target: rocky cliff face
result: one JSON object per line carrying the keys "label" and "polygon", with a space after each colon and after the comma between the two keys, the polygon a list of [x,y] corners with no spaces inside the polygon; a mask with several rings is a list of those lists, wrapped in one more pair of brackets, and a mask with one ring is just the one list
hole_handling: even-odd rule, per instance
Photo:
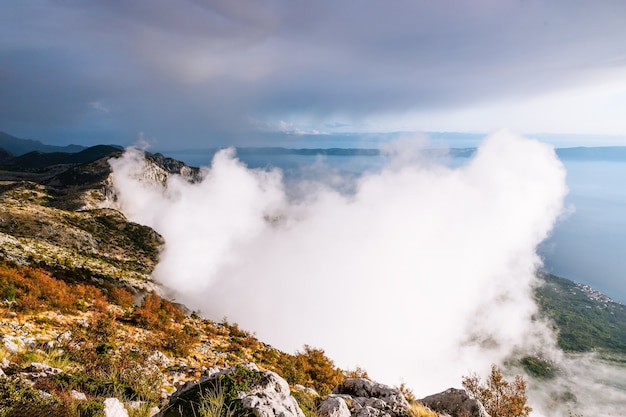
{"label": "rocky cliff face", "polygon": [[[162,238],[150,228],[130,222],[118,210],[101,208],[106,201],[114,200],[109,160],[120,156],[122,152],[117,147],[97,146],[72,154],[35,152],[17,157],[10,157],[0,165],[0,255],[5,259],[24,264],[41,266],[52,271],[62,271],[65,276],[77,279],[103,279],[120,283],[139,290],[151,290],[156,288],[149,277],[158,259]],[[180,174],[192,181],[199,175],[199,171],[165,156],[146,154],[145,178],[163,184],[172,173]]]}

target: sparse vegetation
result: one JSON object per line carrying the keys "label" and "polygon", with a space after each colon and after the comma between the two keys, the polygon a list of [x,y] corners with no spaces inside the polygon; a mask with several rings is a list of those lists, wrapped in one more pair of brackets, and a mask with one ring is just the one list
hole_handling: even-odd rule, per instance
{"label": "sparse vegetation", "polygon": [[252,414],[244,408],[243,404],[239,398],[237,393],[247,391],[264,376],[261,372],[250,370],[243,366],[237,366],[235,370],[231,373],[220,375],[216,378],[194,387],[183,393],[178,397],[177,406],[166,410],[164,414],[165,417],[193,416],[212,417],[244,417]]}
{"label": "sparse vegetation", "polygon": [[69,285],[65,282],[54,278],[46,271],[39,268],[21,267],[0,261],[0,299],[5,299],[13,303],[13,307],[16,311],[29,312],[41,311],[51,309],[57,309],[64,313],[73,313],[85,309],[96,301],[103,301],[103,295],[101,290],[91,285],[80,284],[76,285]]}
{"label": "sparse vegetation", "polygon": [[491,416],[504,417],[527,417],[532,410],[527,404],[526,386],[526,382],[521,375],[516,375],[513,381],[507,381],[504,377],[501,370],[495,365],[492,365],[490,375],[484,382],[476,374],[464,377],[462,381],[462,385],[471,396],[479,400],[484,406],[486,410]]}
{"label": "sparse vegetation", "polygon": [[[7,377],[0,377],[0,416],[60,416],[102,417],[104,397],[114,396],[125,402],[142,401],[138,407],[129,409],[131,417],[148,417],[150,407],[161,404],[163,394],[171,393],[186,381],[199,378],[203,367],[222,366],[251,361],[284,377],[291,385],[300,384],[314,389],[324,397],[346,376],[368,378],[367,372],[360,368],[344,373],[326,356],[324,350],[307,346],[293,355],[282,352],[258,340],[254,335],[227,321],[216,323],[193,314],[188,318],[181,306],[162,298],[149,278],[163,241],[152,229],[130,222],[118,211],[111,209],[94,209],[104,192],[108,166],[104,160],[90,167],[67,171],[64,178],[47,176],[45,185],[30,181],[5,181],[0,184],[0,326],[1,335],[21,340],[16,351],[9,351],[0,342],[0,360],[12,364],[6,369]],[[573,282],[546,275],[546,285],[538,289],[537,297],[542,309],[559,330],[559,345],[567,350],[580,351],[603,349],[626,352],[626,311],[623,305],[604,300],[594,300]],[[486,382],[473,375],[462,380],[466,389],[490,407],[492,417],[526,416],[530,410],[525,404],[525,381],[519,377],[509,383],[495,366]],[[219,385],[201,392],[203,401],[191,407],[194,416],[230,417],[240,411],[233,395],[253,382],[256,374],[239,367],[233,376],[220,379]],[[550,363],[535,357],[524,357],[520,363],[534,377],[551,378],[555,372]],[[314,417],[321,398],[306,391],[293,391],[294,396],[307,417]],[[409,412],[412,417],[434,417],[438,415],[417,403],[409,388],[403,383],[398,388],[412,404]],[[39,377],[24,376],[26,368],[36,361],[58,369],[61,373]],[[87,400],[76,400],[69,395],[72,389],[87,394]],[[45,177],[28,173],[31,180]]]}
{"label": "sparse vegetation", "polygon": [[302,391],[292,390],[291,394],[296,400],[299,406],[303,412],[306,417],[316,417],[316,411],[321,401],[322,397],[309,393]]}
{"label": "sparse vegetation", "polygon": [[408,412],[410,417],[439,417],[439,414],[435,412],[424,406],[418,402],[411,402],[409,406]]}
{"label": "sparse vegetation", "polygon": [[290,384],[300,384],[314,389],[321,395],[327,395],[340,382],[345,378],[342,371],[334,365],[333,361],[326,356],[324,350],[305,345],[303,351],[299,352],[295,355],[290,355],[282,353],[274,364],[267,364],[267,368],[275,371],[285,378]]}
{"label": "sparse vegetation", "polygon": [[104,408],[101,400],[90,400],[78,401],[63,393],[50,394],[46,391],[41,391],[37,385],[32,386],[22,379],[13,377],[0,378],[0,417],[104,417]]}
{"label": "sparse vegetation", "polygon": [[411,388],[409,388],[403,381],[400,385],[395,387],[397,389],[402,393],[406,400],[410,402],[411,403],[415,402],[417,399],[414,394]]}
{"label": "sparse vegetation", "polygon": [[[272,370],[286,378],[290,384],[303,384],[325,395],[345,376],[325,354],[323,350],[306,346],[294,355],[286,354],[258,341],[253,335],[228,322],[216,323],[197,317],[185,317],[181,306],[163,299],[155,292],[149,292],[139,304],[135,306],[135,296],[124,287],[98,287],[71,280],[59,279],[46,270],[0,261],[0,297],[12,299],[0,307],[0,314],[16,322],[26,316],[44,330],[41,341],[14,354],[0,348],[0,358],[6,358],[16,366],[15,373],[35,362],[40,362],[61,369],[62,373],[37,379],[34,389],[50,394],[55,398],[54,406],[46,403],[49,411],[61,416],[97,416],[105,397],[114,396],[124,401],[142,401],[144,405],[132,411],[132,415],[144,417],[151,406],[159,404],[165,382],[182,373],[189,379],[198,379],[198,366],[225,365],[224,353],[232,364],[253,360],[265,369]],[[295,396],[309,417],[313,417],[320,397],[298,391]],[[184,362],[197,364],[192,366],[156,364],[149,358],[157,351],[163,352],[170,358],[184,358]],[[89,401],[77,402],[68,396],[71,390],[86,393]],[[225,388],[246,389],[238,383],[245,382],[246,378],[223,382]],[[201,340],[210,341],[214,353],[208,353],[199,346]],[[32,403],[27,410],[37,417],[37,403]],[[44,343],[54,339],[53,346],[43,348]],[[368,375],[363,369],[357,369],[360,376]]]}
{"label": "sparse vegetation", "polygon": [[235,407],[231,404],[227,404],[227,396],[221,383],[217,383],[210,389],[206,390],[200,389],[199,394],[200,401],[197,403],[192,402],[191,406],[194,417],[235,417]]}

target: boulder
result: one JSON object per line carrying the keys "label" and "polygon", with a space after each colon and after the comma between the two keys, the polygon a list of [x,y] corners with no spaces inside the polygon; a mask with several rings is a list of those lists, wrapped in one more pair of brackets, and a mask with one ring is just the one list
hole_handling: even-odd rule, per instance
{"label": "boulder", "polygon": [[106,398],[103,403],[104,405],[104,417],[129,417],[128,411],[126,410],[124,406],[119,399],[115,398]]}
{"label": "boulder", "polygon": [[408,415],[408,409],[409,405],[403,394],[398,390],[394,388],[362,378],[348,378],[334,388],[331,395],[318,407],[318,412],[328,417],[346,417],[342,404],[346,406],[351,416],[356,417],[403,417]]}
{"label": "boulder", "polygon": [[316,414],[321,417],[350,417],[351,413],[344,399],[340,397],[330,397],[326,400],[319,406]]}
{"label": "boulder", "polygon": [[154,417],[170,417],[179,416],[181,410],[186,415],[198,414],[203,406],[213,409],[227,408],[236,413],[237,410],[251,412],[257,417],[305,417],[295,399],[291,395],[288,383],[276,373],[269,371],[259,371],[255,364],[245,364],[226,369],[208,369],[198,382],[190,382],[179,388],[170,398],[167,405]]}
{"label": "boulder", "polygon": [[72,390],[70,394],[70,397],[75,400],[82,401],[88,400],[86,394],[83,393],[75,390]]}
{"label": "boulder", "polygon": [[239,395],[245,409],[252,410],[256,417],[304,417],[304,415],[295,399],[291,395],[289,386],[287,382],[277,374],[271,371],[266,371],[260,381],[253,386],[249,391],[244,392]]}
{"label": "boulder", "polygon": [[418,401],[425,406],[438,413],[443,414],[447,414],[453,417],[490,417],[481,402],[476,399],[470,397],[468,393],[462,389],[457,389],[451,388],[443,392],[426,397]]}

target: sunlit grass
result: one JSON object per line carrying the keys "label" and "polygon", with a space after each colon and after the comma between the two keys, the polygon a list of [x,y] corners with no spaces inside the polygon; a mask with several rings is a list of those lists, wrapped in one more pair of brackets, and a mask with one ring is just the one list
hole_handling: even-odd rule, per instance
{"label": "sunlit grass", "polygon": [[438,417],[441,416],[437,413],[424,406],[418,402],[412,402],[409,407],[408,412],[411,417]]}

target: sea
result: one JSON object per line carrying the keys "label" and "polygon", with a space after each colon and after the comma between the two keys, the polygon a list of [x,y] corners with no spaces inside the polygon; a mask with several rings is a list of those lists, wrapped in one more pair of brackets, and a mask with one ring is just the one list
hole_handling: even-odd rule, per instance
{"label": "sea", "polygon": [[[561,152],[557,151],[567,171],[567,182],[569,193],[565,201],[566,211],[555,227],[550,237],[539,246],[538,251],[543,260],[546,272],[586,284],[602,292],[616,301],[626,304],[626,157],[614,157],[608,148],[586,148],[584,152],[576,152],[577,148],[570,148]],[[353,178],[369,171],[377,171],[387,163],[386,156],[379,154],[363,154],[359,152],[309,152],[298,154],[290,153],[282,148],[243,148],[238,151],[238,158],[250,168],[261,169],[279,168],[283,171],[286,182],[319,174],[315,167],[323,166],[332,167],[334,171]],[[163,152],[167,156],[180,160],[191,166],[209,166],[216,150],[175,151]],[[456,166],[461,165],[468,160],[467,147],[448,159],[447,163]],[[618,155],[626,155],[626,147],[621,147]]]}

